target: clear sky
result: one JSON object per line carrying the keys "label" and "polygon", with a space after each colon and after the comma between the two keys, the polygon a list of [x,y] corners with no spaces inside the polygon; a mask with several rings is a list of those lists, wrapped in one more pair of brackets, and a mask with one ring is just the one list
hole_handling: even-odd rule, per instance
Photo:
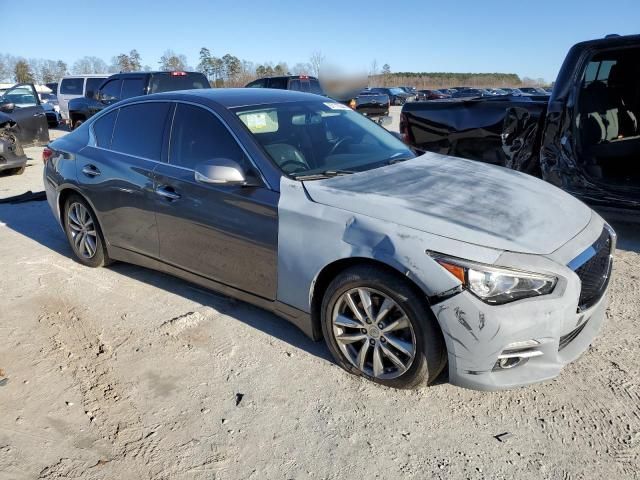
{"label": "clear sky", "polygon": [[393,71],[505,72],[553,81],[568,48],[578,41],[601,37],[609,33],[629,34],[640,33],[640,0],[566,0],[504,1],[500,0],[435,2],[427,0],[383,1],[321,0],[229,1],[163,0],[147,1],[125,0],[66,0],[59,2],[35,0],[0,0],[3,40],[0,52],[30,58],[62,59],[70,65],[81,56],[99,56],[109,64],[111,57],[134,48],[140,52],[144,64],[156,67],[158,59],[167,48],[185,54],[191,66],[197,65],[199,48],[206,45],[216,57],[228,53],[256,63],[285,61],[291,66],[298,62],[307,62],[312,51],[319,49],[330,62],[344,67],[368,69],[374,58],[380,66],[387,62]]}

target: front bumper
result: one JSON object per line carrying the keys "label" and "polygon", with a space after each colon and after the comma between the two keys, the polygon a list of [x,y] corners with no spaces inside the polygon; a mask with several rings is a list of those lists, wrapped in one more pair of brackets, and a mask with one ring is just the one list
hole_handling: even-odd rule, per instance
{"label": "front bumper", "polygon": [[[577,314],[577,301],[567,302],[560,298],[548,300],[531,299],[501,306],[489,306],[466,291],[433,307],[444,333],[448,351],[449,379],[452,384],[478,390],[501,390],[543,381],[556,377],[563,367],[577,358],[586,350],[599,331],[604,320],[607,301],[607,293],[589,310]],[[534,340],[539,343],[533,350],[541,353],[512,368],[506,369],[495,368],[499,357],[512,343]]]}
{"label": "front bumper", "polygon": [[[477,390],[501,390],[543,381],[556,377],[563,367],[577,358],[588,348],[603,324],[608,298],[608,284],[599,299],[586,310],[579,311],[578,304],[582,286],[578,274],[566,265],[597,239],[602,231],[604,223],[596,214],[594,219],[583,232],[552,254],[545,256],[528,255],[505,252],[498,260],[497,264],[522,270],[553,274],[559,279],[552,294],[526,299],[502,305],[488,305],[466,290],[431,307],[443,331],[448,353],[450,383]],[[498,361],[512,354],[524,360],[507,369]]]}

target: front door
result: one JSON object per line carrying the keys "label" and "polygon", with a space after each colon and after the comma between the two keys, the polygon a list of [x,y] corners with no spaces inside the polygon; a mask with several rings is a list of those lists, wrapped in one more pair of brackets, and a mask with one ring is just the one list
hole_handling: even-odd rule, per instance
{"label": "front door", "polygon": [[33,84],[18,84],[7,90],[0,99],[0,109],[10,117],[17,122],[18,126],[16,130],[16,135],[23,147],[46,144],[49,140],[48,124],[45,113]]}
{"label": "front door", "polygon": [[235,288],[269,299],[275,299],[277,282],[277,206],[279,194],[263,186],[230,186],[201,183],[195,179],[194,168],[200,162],[220,158],[231,159],[241,164],[248,173],[257,173],[236,141],[219,119],[209,111],[193,105],[177,104],[174,116],[169,149],[169,163],[163,163],[155,170],[156,206],[161,261]]}

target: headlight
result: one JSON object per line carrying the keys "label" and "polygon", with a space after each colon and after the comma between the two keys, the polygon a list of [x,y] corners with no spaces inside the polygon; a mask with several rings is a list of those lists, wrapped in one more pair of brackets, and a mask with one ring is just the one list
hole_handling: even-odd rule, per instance
{"label": "headlight", "polygon": [[552,292],[557,282],[557,277],[492,266],[468,261],[454,257],[450,257],[431,252],[427,252],[442,266],[459,279],[468,290],[485,302],[491,304],[504,304],[520,299],[548,294]]}

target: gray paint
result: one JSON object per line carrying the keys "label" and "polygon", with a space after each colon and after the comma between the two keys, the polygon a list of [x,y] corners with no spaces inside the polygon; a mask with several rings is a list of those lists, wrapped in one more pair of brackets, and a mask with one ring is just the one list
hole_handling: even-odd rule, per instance
{"label": "gray paint", "polygon": [[[430,250],[483,263],[554,275],[559,280],[552,294],[497,306],[488,305],[467,291],[455,294],[431,307],[443,332],[448,353],[450,382],[475,389],[494,390],[537,382],[556,376],[564,365],[579,356],[594,338],[604,319],[606,295],[583,316],[576,313],[581,281],[566,265],[597,239],[604,225],[603,220],[580,202],[535,178],[505,170],[432,154],[402,164],[353,175],[301,183],[283,177],[280,186],[278,256],[278,300],[309,313],[315,279],[325,266],[344,258],[361,257],[385,263],[413,280],[430,297],[449,291],[461,284],[424,252]],[[530,359],[525,366],[497,372],[492,371],[499,355],[508,344],[532,339],[539,341],[543,356]],[[567,348],[558,353],[559,337],[572,331],[585,317],[588,323],[582,332]],[[496,195],[483,195],[487,183]],[[495,248],[488,248],[477,243],[487,243]]]}
{"label": "gray paint", "polygon": [[420,231],[501,250],[543,254],[551,253],[584,228],[590,220],[591,210],[573,197],[557,188],[518,172],[467,160],[429,153],[417,158],[398,164],[353,175],[306,183],[310,197],[316,202],[341,208]]}

